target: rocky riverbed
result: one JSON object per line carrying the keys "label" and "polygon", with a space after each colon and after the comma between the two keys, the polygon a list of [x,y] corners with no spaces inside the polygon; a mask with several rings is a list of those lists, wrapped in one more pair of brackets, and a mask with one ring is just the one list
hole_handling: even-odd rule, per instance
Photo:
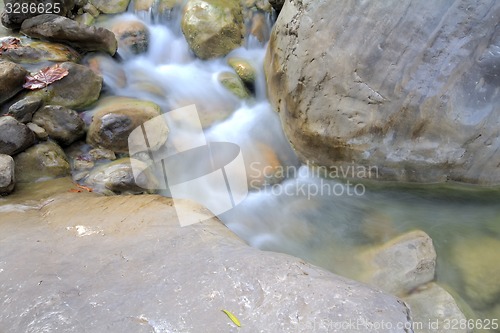
{"label": "rocky riverbed", "polygon": [[[377,180],[432,181],[456,180],[498,186],[498,96],[496,67],[498,34],[493,26],[498,19],[500,8],[494,1],[471,10],[466,6],[437,6],[433,12],[409,0],[390,9],[395,15],[376,21],[390,8],[380,4],[360,5],[305,1],[227,0],[77,0],[31,1],[33,9],[24,11],[18,1],[4,0],[0,34],[0,303],[0,331],[63,331],[67,332],[216,332],[227,331],[262,332],[450,332],[449,323],[474,321],[495,328],[491,320],[498,315],[500,286],[495,279],[498,242],[498,221],[490,223],[494,234],[452,243],[446,250],[418,226],[406,231],[404,217],[394,218],[374,207],[368,214],[357,212],[323,233],[315,221],[328,219],[327,205],[341,218],[357,201],[338,194],[329,199],[261,194],[270,189],[285,189],[295,182],[306,181],[308,188],[325,178],[287,174],[289,170],[360,167],[376,169]],[[356,280],[344,278],[292,256],[250,248],[205,208],[189,201],[173,202],[168,182],[152,167],[160,154],[180,154],[200,140],[198,126],[206,140],[230,142],[240,147],[246,170],[229,175],[248,185],[251,193],[240,209],[220,219],[252,245],[292,253],[316,261],[313,251],[332,247],[331,258],[317,263]],[[302,254],[264,241],[255,242],[246,228],[256,233],[263,223],[277,235],[312,247]],[[359,219],[365,243],[343,252],[342,234]],[[404,55],[399,54],[402,35],[389,33],[395,29],[413,31],[418,25],[427,27],[414,36]],[[444,273],[457,275],[445,282],[435,276],[442,253],[457,264]],[[148,136],[142,152],[129,135],[138,128],[145,132],[154,125],[155,136]],[[208,168],[196,157],[176,168],[199,174]],[[195,103],[199,119],[195,120],[169,111]],[[181,228],[179,208],[189,217],[207,221]],[[224,197],[206,185],[199,189],[218,202]],[[459,325],[454,332],[482,331],[478,325]],[[326,185],[345,189],[345,180],[335,176]],[[241,323],[240,328],[220,310],[231,311]],[[374,69],[392,62],[390,76]],[[433,38],[438,41],[421,57],[416,57]],[[474,92],[465,105],[459,97],[470,90]],[[327,20],[322,16],[336,14],[343,19]],[[436,20],[442,15],[454,24]],[[439,81],[434,66],[440,67]]]}

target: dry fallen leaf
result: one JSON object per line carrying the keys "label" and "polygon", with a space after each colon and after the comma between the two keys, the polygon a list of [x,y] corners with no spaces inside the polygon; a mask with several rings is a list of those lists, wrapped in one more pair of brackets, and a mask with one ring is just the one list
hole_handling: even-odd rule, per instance
{"label": "dry fallen leaf", "polygon": [[2,41],[0,47],[0,55],[9,49],[13,49],[17,48],[21,46],[21,40],[18,38],[14,37],[10,37]]}
{"label": "dry fallen leaf", "polygon": [[22,87],[32,90],[43,88],[54,82],[59,80],[63,78],[69,74],[68,70],[59,66],[57,63],[56,65],[49,67],[44,68],[39,71],[33,75],[26,75],[26,82]]}

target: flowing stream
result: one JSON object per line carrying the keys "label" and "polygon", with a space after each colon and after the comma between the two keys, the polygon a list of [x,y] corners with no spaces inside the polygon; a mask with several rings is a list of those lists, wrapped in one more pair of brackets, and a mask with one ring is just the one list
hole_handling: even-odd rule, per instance
{"label": "flowing stream", "polygon": [[[225,224],[252,246],[295,255],[339,274],[354,278],[361,272],[355,256],[373,246],[384,242],[407,231],[419,229],[429,234],[433,240],[438,255],[437,280],[467,300],[467,288],[483,288],[483,286],[471,286],[464,282],[464,276],[457,272],[459,266],[483,268],[498,265],[498,261],[474,265],[477,256],[461,256],[460,247],[468,246],[472,254],[486,240],[500,241],[500,190],[496,188],[487,189],[454,184],[436,185],[409,185],[367,182],[354,187],[338,180],[322,178],[306,165],[301,166],[283,134],[278,116],[267,101],[263,64],[266,45],[247,35],[245,45],[222,59],[203,61],[193,56],[180,30],[180,15],[175,11],[163,17],[149,13],[137,13],[129,12],[113,20],[144,20],[150,29],[150,44],[147,53],[138,56],[124,57],[120,63],[110,58],[103,61],[104,75],[108,94],[126,96],[154,101],[166,111],[195,103],[199,111],[216,115],[223,110],[235,110],[229,117],[206,128],[205,135],[209,141],[224,141],[236,143],[241,147],[245,160],[263,164],[278,160],[285,180],[252,190],[243,203],[220,217]],[[258,71],[254,99],[244,101],[235,97],[217,81],[217,75],[224,71],[232,71],[225,60],[232,55],[247,59]],[[473,309],[485,318],[499,312],[490,304],[475,304]],[[491,273],[499,270],[487,270],[478,273],[478,282],[491,280]],[[262,169],[252,167],[248,172],[265,173]]]}

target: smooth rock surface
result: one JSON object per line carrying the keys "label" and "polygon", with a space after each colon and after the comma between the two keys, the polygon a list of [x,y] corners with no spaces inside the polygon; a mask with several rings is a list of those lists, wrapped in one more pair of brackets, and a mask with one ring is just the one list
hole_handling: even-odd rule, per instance
{"label": "smooth rock surface", "polygon": [[[94,111],[92,123],[90,124],[87,135],[87,143],[95,147],[105,148],[117,152],[128,153],[128,139],[131,132],[138,127],[147,121],[160,115],[161,111],[160,107],[155,103],[131,98],[119,97],[110,97],[101,101]],[[163,127],[159,130],[156,141],[150,141],[151,147],[158,147],[167,141],[168,128],[164,122]]]}
{"label": "smooth rock surface", "polygon": [[78,110],[85,109],[97,101],[100,95],[103,81],[102,77],[96,74],[88,67],[70,62],[66,62],[59,65],[68,70],[69,74],[62,79],[55,82],[42,89],[30,92],[29,96],[37,96],[42,98],[46,104],[50,104],[64,106],[71,109]]}
{"label": "smooth rock surface", "polygon": [[117,42],[113,33],[107,29],[95,27],[89,27],[67,18],[52,14],[43,14],[24,21],[21,27],[21,33],[33,38],[37,38],[44,39],[55,42],[59,42],[67,44],[84,51],[99,51],[108,53],[114,55],[117,49]]}
{"label": "smooth rock surface", "polygon": [[34,144],[34,136],[27,126],[19,122],[11,116],[4,116],[0,118],[0,154],[14,155],[24,150]]}
{"label": "smooth rock surface", "polygon": [[13,158],[10,155],[0,154],[0,195],[5,195],[9,194],[14,190],[15,184],[15,166]]}
{"label": "smooth rock surface", "polygon": [[240,1],[228,0],[188,0],[183,13],[181,25],[184,34],[189,45],[198,58],[205,59],[214,58],[224,56],[234,49],[240,46],[243,40],[244,29],[243,20],[242,7]]}
{"label": "smooth rock surface", "polygon": [[23,85],[25,81],[25,77],[28,73],[23,67],[13,62],[0,59],[0,104],[6,101],[15,95],[23,89]]}
{"label": "smooth rock surface", "polygon": [[[116,194],[140,194],[149,192],[149,189],[159,188],[158,182],[153,173],[147,170],[148,165],[138,160],[134,160],[134,169],[132,169],[131,158],[122,158],[109,163],[101,165],[90,172],[88,176],[84,181],[85,184],[93,188],[99,192],[105,192],[110,191]],[[143,172],[136,180],[134,176],[134,171],[138,173],[138,170],[143,170]]]}
{"label": "smooth rock surface", "polygon": [[43,101],[40,97],[34,96],[28,96],[16,102],[9,107],[8,111],[9,115],[10,115],[20,122],[25,123],[30,122],[34,113],[43,105]]}
{"label": "smooth rock surface", "polygon": [[269,96],[272,103],[279,112],[286,134],[302,159],[324,166],[341,166],[354,162],[363,166],[379,166],[380,179],[405,181],[434,182],[452,180],[491,185],[500,183],[500,95],[498,91],[500,83],[500,35],[497,30],[500,19],[500,1],[490,0],[473,3],[463,0],[424,2],[417,0],[391,1],[337,1],[291,0],[286,1],[273,30],[265,63]]}
{"label": "smooth rock surface", "polygon": [[17,63],[27,64],[33,64],[50,61],[55,62],[63,62],[67,61],[74,62],[78,62],[81,57],[79,53],[69,46],[63,44],[44,41],[30,41],[27,43],[22,41],[23,44],[19,47],[6,50],[2,53],[2,57]]}
{"label": "smooth rock surface", "polygon": [[84,136],[85,132],[85,125],[83,120],[79,116],[77,112],[66,107],[55,105],[46,105],[35,113],[33,117],[32,122],[44,128],[50,138],[56,141],[63,146],[67,146]]}
{"label": "smooth rock surface", "polygon": [[51,179],[68,176],[70,173],[70,166],[67,158],[63,150],[55,143],[51,141],[40,143],[15,156],[15,171],[17,181],[22,183],[33,182]]}
{"label": "smooth rock surface", "polygon": [[[63,194],[46,194],[54,191],[49,182],[26,188],[32,198],[29,205],[24,202],[0,201],[3,219],[0,225],[0,241],[6,250],[0,253],[0,283],[7,299],[0,312],[0,330],[6,332],[35,330],[75,332],[209,332],[347,332],[333,327],[334,323],[362,320],[367,323],[391,322],[395,327],[397,323],[410,325],[408,309],[395,298],[356,282],[340,277],[287,255],[261,251],[249,247],[215,219],[180,228],[172,200],[156,195],[99,197],[93,193],[68,193],[71,181],[60,184]],[[203,208],[187,202],[182,207],[189,214],[204,219],[210,216]],[[220,309],[227,309],[237,316],[242,326],[238,329]],[[365,329],[361,332],[403,332],[396,329]],[[35,200],[36,192],[40,192],[41,199]],[[14,211],[22,205],[25,212]]]}
{"label": "smooth rock surface", "polygon": [[388,242],[377,248],[369,250],[361,255],[362,261],[365,263],[366,271],[361,278],[362,281],[379,288],[389,293],[401,296],[409,293],[416,288],[425,284],[433,280],[435,275],[436,259],[436,253],[431,239],[427,234],[422,231],[417,230],[402,235]]}

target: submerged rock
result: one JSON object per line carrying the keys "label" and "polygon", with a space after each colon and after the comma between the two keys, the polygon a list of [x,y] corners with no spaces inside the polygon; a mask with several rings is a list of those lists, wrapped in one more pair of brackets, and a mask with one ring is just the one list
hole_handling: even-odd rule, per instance
{"label": "submerged rock", "polygon": [[23,22],[21,29],[21,33],[33,38],[37,38],[44,39],[55,42],[59,42],[67,44],[84,51],[99,51],[108,53],[114,55],[117,49],[117,42],[114,34],[110,31],[104,28],[90,27],[67,18],[52,14],[43,14],[27,20]]}
{"label": "submerged rock", "polygon": [[21,183],[34,182],[68,176],[70,175],[70,166],[67,158],[63,150],[55,143],[51,141],[40,143],[15,156],[15,169],[17,181]]}
{"label": "submerged rock", "polygon": [[15,166],[13,158],[10,155],[0,154],[0,195],[5,195],[9,194],[14,190],[15,184]]}
{"label": "submerged rock", "polygon": [[62,106],[50,105],[46,105],[35,113],[33,117],[32,122],[45,129],[50,138],[56,141],[63,146],[67,146],[84,136],[85,132],[85,124],[76,111],[70,109]]}
{"label": "submerged rock", "polygon": [[182,30],[189,45],[198,58],[205,59],[215,58],[224,56],[234,49],[240,47],[243,40],[244,29],[243,20],[242,7],[240,1],[228,0],[189,0],[186,4],[182,18]]}
{"label": "submerged rock", "polygon": [[0,59],[0,104],[8,100],[16,94],[23,89],[23,85],[25,81],[25,77],[28,73],[23,67],[13,62]]}
{"label": "submerged rock", "polygon": [[[161,108],[156,103],[131,98],[119,97],[110,97],[101,101],[95,110],[92,122],[89,127],[87,135],[87,143],[95,147],[105,148],[115,152],[128,153],[128,139],[131,132],[138,127],[147,121],[161,115]],[[162,122],[163,126],[155,134],[155,138],[150,138],[149,142],[153,150],[166,142],[169,130],[166,123]]]}
{"label": "submerged rock", "polygon": [[422,231],[414,231],[402,235],[386,243],[380,247],[375,249],[369,250],[361,255],[362,260],[366,268],[366,272],[361,277],[362,281],[378,287],[387,292],[397,295],[403,295],[407,294],[416,288],[425,284],[433,280],[435,275],[436,259],[436,253],[431,239],[427,234]]}
{"label": "submerged rock", "polygon": [[0,154],[14,155],[24,150],[34,144],[35,139],[34,135],[27,126],[19,122],[11,116],[4,116],[0,118]]}
{"label": "submerged rock", "polygon": [[81,110],[86,108],[96,102],[99,98],[102,86],[102,78],[85,66],[69,62],[65,62],[60,66],[68,70],[69,74],[62,79],[55,82],[42,89],[33,91],[28,94],[30,96],[37,96],[42,98],[46,104],[50,104],[64,106],[76,110]]}
{"label": "submerged rock", "polygon": [[[133,160],[133,164],[134,170],[132,167],[132,159],[128,158],[121,158],[110,163],[104,164],[92,170],[84,181],[86,185],[90,186],[99,192],[103,192],[110,191],[116,194],[121,194],[125,193],[130,194],[138,194],[152,192],[149,190],[158,188],[158,182],[153,174],[147,170],[147,164],[137,160]],[[134,172],[138,173],[140,169],[142,171],[136,180],[134,176]]]}
{"label": "submerged rock", "polygon": [[[422,327],[414,326],[415,333],[446,333],[450,332],[449,323],[458,323],[465,322],[471,318],[466,318],[452,296],[444,289],[434,282],[428,284],[420,287],[410,295],[403,299],[410,307],[413,321]],[[474,330],[458,325],[452,332],[463,333],[472,333]]]}
{"label": "submerged rock", "polygon": [[302,159],[327,167],[347,165],[353,162],[363,166],[379,166],[381,180],[432,182],[451,180],[490,185],[500,183],[500,141],[498,135],[500,112],[499,76],[500,42],[498,27],[500,16],[500,1],[488,0],[469,6],[464,3],[436,1],[429,3],[416,0],[392,1],[346,2],[305,0],[286,1],[273,30],[265,63],[269,97],[274,107],[279,111],[286,134]]}
{"label": "submerged rock", "polygon": [[[44,191],[42,205],[25,213],[8,211],[8,207],[1,206],[4,219],[0,225],[0,243],[9,250],[3,255],[0,282],[10,300],[1,308],[0,320],[6,332],[48,329],[52,332],[121,332],[125,333],[152,332],[226,332],[238,330],[221,309],[230,311],[241,321],[241,332],[348,332],[333,325],[360,321],[360,332],[403,332],[396,329],[374,329],[369,326],[378,323],[411,326],[411,314],[402,302],[393,297],[354,281],[343,278],[291,256],[251,248],[200,206],[189,202],[174,202],[170,199],[153,195],[104,197],[91,193],[68,193],[71,182],[62,185],[61,194],[47,196]],[[184,227],[179,226],[176,209],[180,209],[190,217],[208,221]],[[50,182],[43,187],[50,189]]]}

